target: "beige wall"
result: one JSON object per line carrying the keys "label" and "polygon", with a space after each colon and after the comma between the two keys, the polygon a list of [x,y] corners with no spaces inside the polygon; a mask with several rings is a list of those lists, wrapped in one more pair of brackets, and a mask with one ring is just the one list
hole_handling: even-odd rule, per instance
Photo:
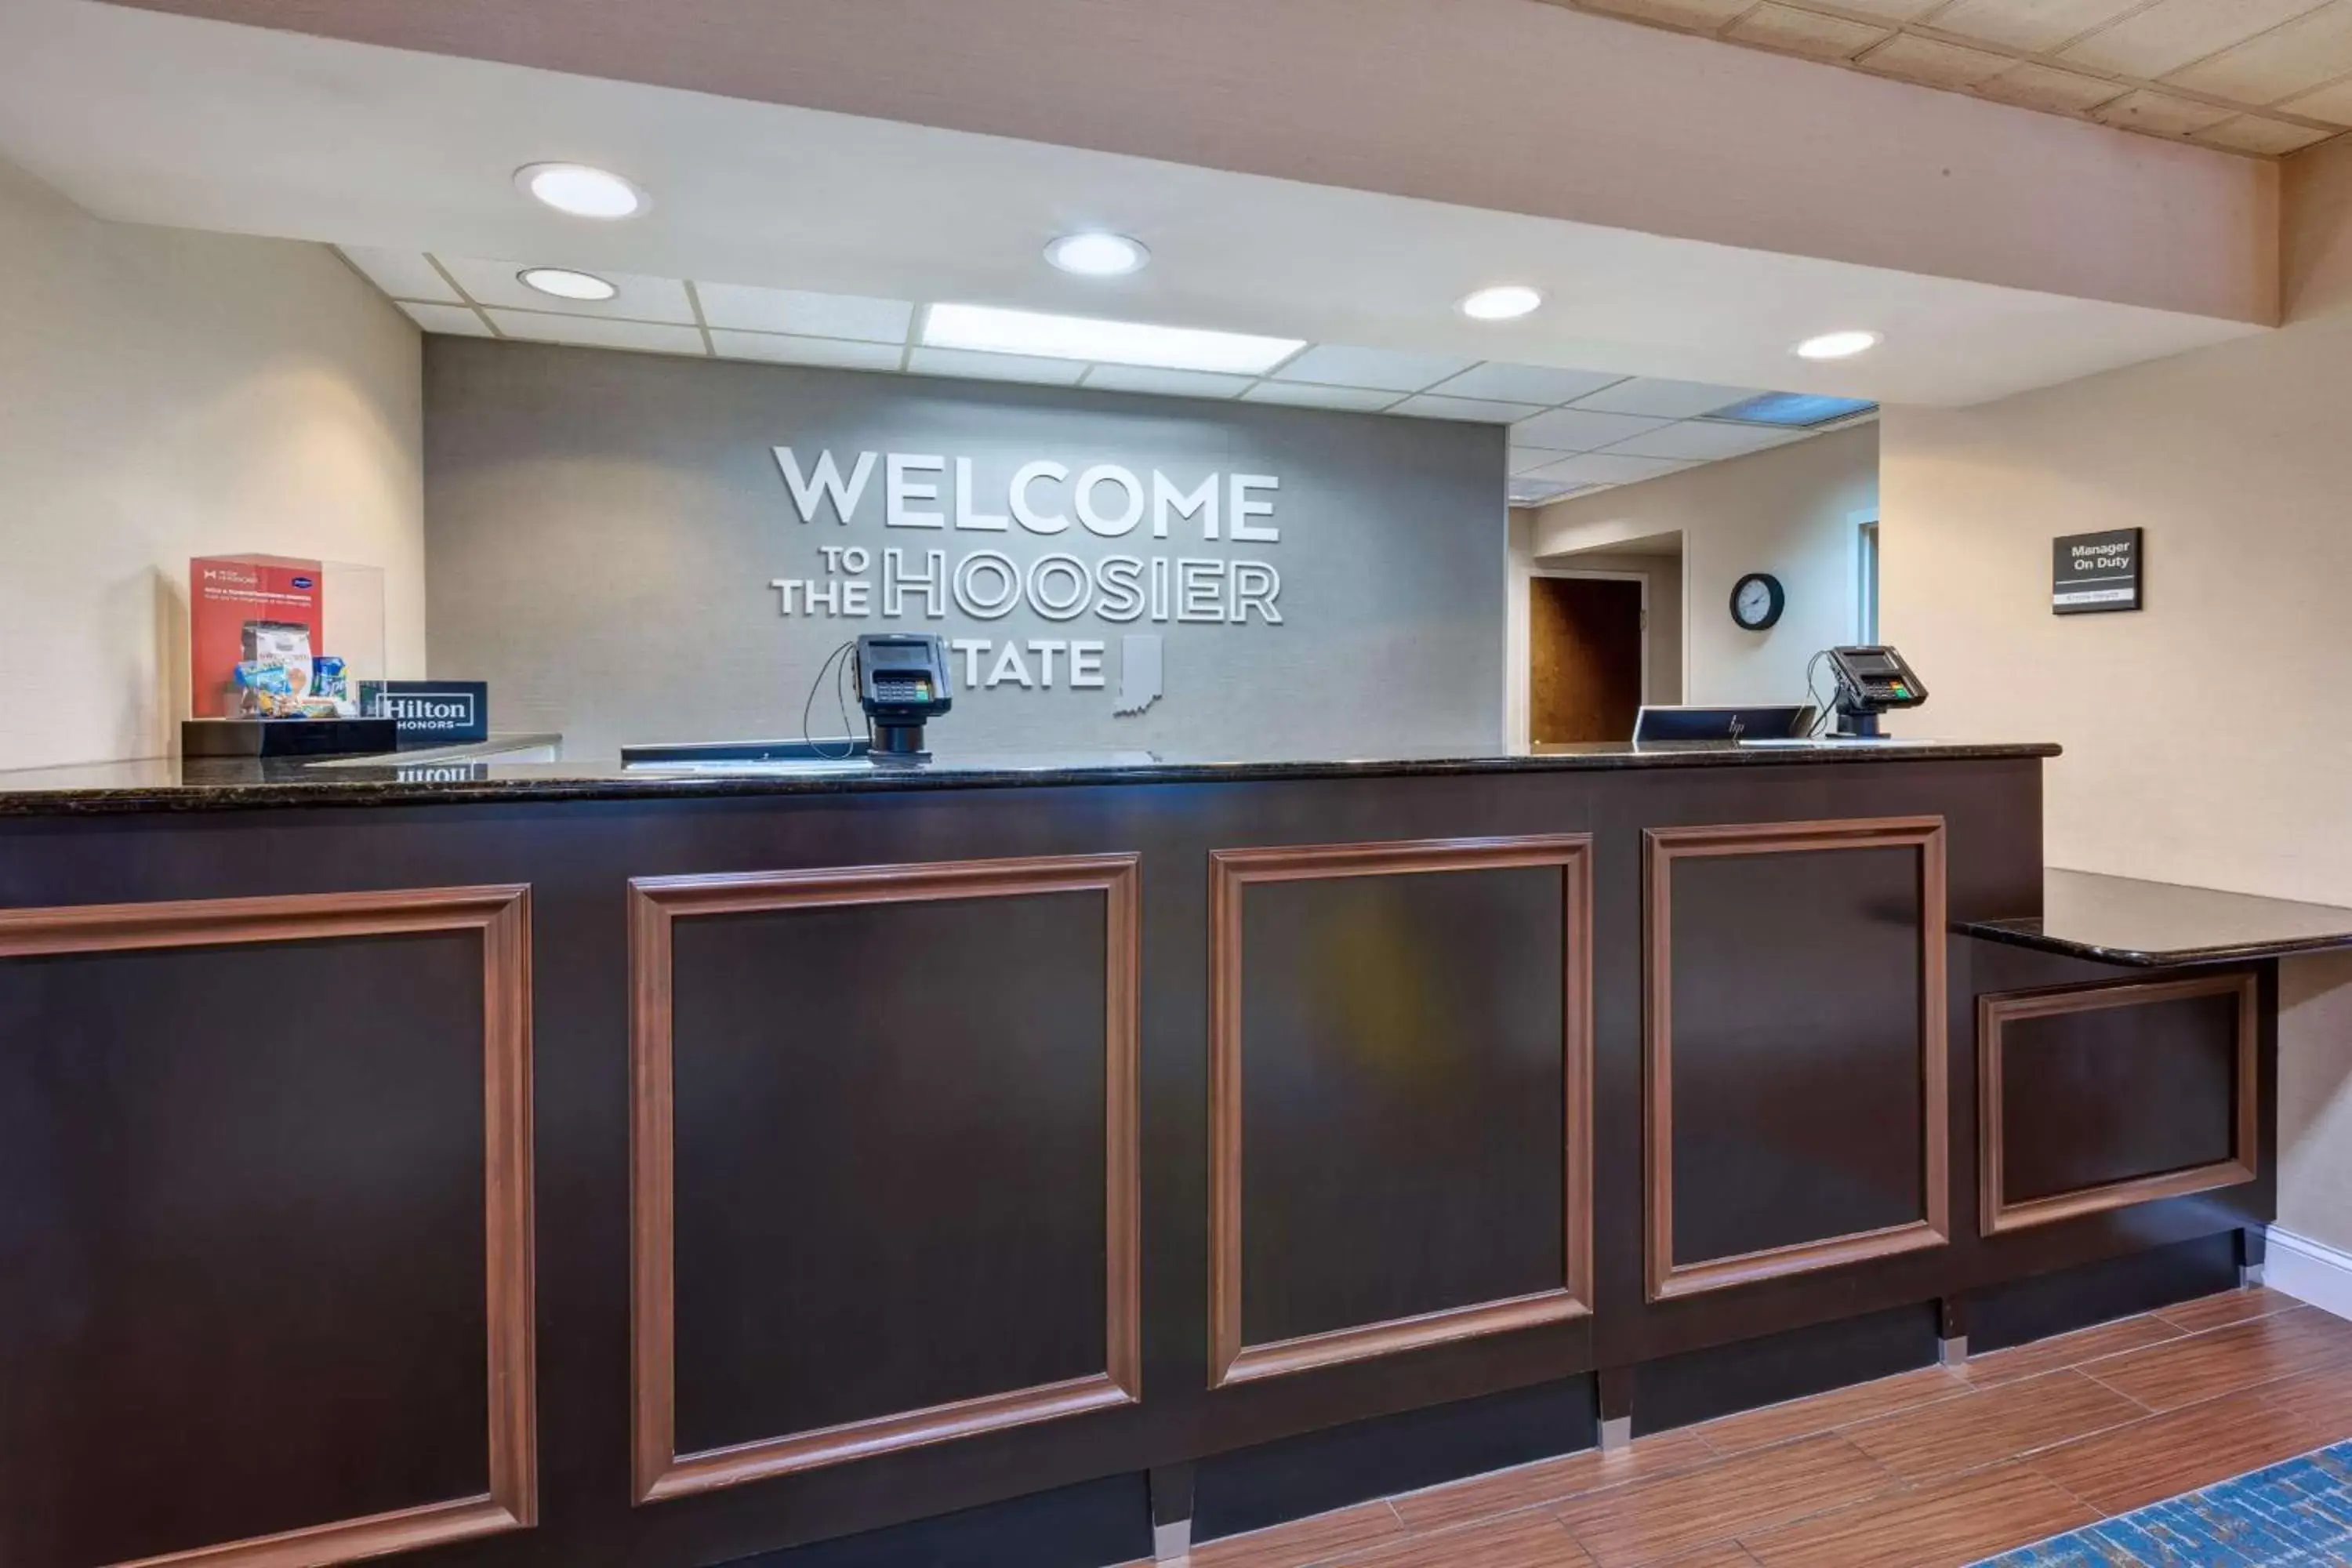
{"label": "beige wall", "polygon": [[[2057,740],[2068,750],[2048,768],[2047,858],[2060,866],[2352,906],[2352,623],[2343,586],[2352,580],[2352,317],[2334,313],[2346,298],[2351,155],[2293,164],[2289,184],[2312,195],[2289,239],[2291,290],[2301,320],[2273,334],[1963,410],[1889,409],[1882,425],[1884,626],[1935,692],[1928,710],[1939,734]],[[2352,1247],[2352,962],[2316,959],[2284,964],[2282,1033],[2283,1226],[2339,1247]],[[2128,525],[2147,529],[2146,608],[2139,613],[2056,617],[2046,601],[2053,536]]]}
{"label": "beige wall", "polygon": [[0,620],[0,769],[163,755],[184,708],[184,594],[190,555],[257,550],[358,563],[385,569],[388,660],[393,673],[424,673],[419,333],[406,320],[324,247],[102,223],[0,162],[0,561],[7,612]]}
{"label": "beige wall", "polygon": [[[1534,513],[1528,547],[1532,559],[1555,563],[1564,552],[1596,551],[1660,533],[1680,532],[1684,541],[1684,700],[1694,703],[1792,702],[1803,700],[1805,667],[1816,650],[1853,640],[1855,631],[1856,517],[1877,507],[1878,432],[1867,426],[1554,504]],[[1788,604],[1780,624],[1762,633],[1745,632],[1730,620],[1727,608],[1732,585],[1750,571],[1770,572],[1783,583]]]}

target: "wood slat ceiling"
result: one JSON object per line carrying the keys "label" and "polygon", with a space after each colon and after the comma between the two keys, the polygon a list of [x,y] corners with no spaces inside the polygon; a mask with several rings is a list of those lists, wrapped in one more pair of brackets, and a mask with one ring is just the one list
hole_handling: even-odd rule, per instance
{"label": "wood slat ceiling", "polygon": [[2257,157],[2278,158],[2352,131],[2352,0],[1542,0],[2032,109]]}

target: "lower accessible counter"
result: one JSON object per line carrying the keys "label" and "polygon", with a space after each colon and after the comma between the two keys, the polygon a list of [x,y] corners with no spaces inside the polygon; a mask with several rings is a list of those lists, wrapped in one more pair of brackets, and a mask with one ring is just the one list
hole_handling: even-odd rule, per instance
{"label": "lower accessible counter", "polygon": [[333,1563],[396,1550],[445,1565],[1106,1563],[1301,1514],[2017,1341],[2225,1285],[2260,1253],[2273,1199],[2274,963],[2258,952],[2167,969],[1970,934],[2042,917],[2042,746],[1924,745],[1306,763],[948,766],[919,775],[625,777],[614,769],[490,766],[457,776],[96,774],[0,784],[1,1562],[16,1568]]}

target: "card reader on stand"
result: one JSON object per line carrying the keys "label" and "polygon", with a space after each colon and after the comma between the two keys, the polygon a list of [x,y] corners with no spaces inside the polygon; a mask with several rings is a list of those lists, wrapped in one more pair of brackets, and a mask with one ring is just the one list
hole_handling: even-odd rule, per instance
{"label": "card reader on stand", "polygon": [[855,654],[859,700],[873,731],[868,759],[877,765],[921,763],[929,757],[924,744],[926,721],[951,710],[945,644],[938,636],[920,634],[867,634],[857,637]]}
{"label": "card reader on stand", "polygon": [[1887,711],[1917,707],[1927,701],[1927,692],[1898,653],[1889,646],[1832,647],[1825,651],[1836,683],[1835,710],[1837,718],[1836,736],[1852,739],[1883,739],[1879,718]]}

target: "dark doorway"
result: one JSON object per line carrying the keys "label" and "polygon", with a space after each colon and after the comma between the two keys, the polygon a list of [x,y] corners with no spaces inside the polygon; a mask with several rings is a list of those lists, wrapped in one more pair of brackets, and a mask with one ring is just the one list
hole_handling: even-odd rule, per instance
{"label": "dark doorway", "polygon": [[1530,579],[1529,628],[1530,668],[1529,699],[1530,740],[1535,743],[1630,740],[1643,696],[1643,584],[1637,579],[1537,576]]}

